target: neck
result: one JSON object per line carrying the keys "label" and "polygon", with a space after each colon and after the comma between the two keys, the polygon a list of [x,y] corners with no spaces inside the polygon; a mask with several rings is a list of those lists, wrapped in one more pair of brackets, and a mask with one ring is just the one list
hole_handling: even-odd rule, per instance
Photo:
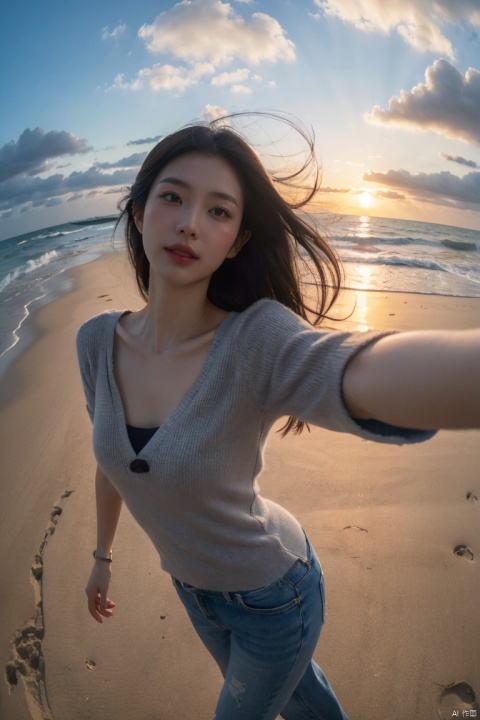
{"label": "neck", "polygon": [[198,336],[210,329],[212,305],[206,296],[206,288],[198,286],[176,288],[163,285],[157,285],[152,281],[149,291],[149,298],[147,304],[139,314],[141,337],[154,353],[160,353],[176,344]]}

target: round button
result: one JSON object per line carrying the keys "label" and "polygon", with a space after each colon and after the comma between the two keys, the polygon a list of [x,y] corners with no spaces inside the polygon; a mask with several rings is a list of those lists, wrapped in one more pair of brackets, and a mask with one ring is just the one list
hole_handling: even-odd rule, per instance
{"label": "round button", "polygon": [[146,461],[142,459],[137,458],[131,462],[130,467],[130,471],[137,473],[145,473],[149,471],[149,465]]}

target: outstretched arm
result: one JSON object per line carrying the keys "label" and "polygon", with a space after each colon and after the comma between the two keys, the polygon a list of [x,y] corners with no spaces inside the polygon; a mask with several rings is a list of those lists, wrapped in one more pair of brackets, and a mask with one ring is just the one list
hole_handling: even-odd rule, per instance
{"label": "outstretched arm", "polygon": [[480,427],[480,329],[462,331],[405,332],[387,336],[367,346],[355,355],[346,367],[342,388],[344,401],[352,417],[359,419],[374,419],[397,426],[415,429],[463,429]]}
{"label": "outstretched arm", "polygon": [[[97,544],[96,549],[99,556],[108,557],[112,546],[122,506],[122,499],[103,471],[98,466],[95,479],[97,514]],[[102,624],[102,616],[108,618],[113,614],[114,602],[107,597],[111,574],[111,564],[97,558],[85,590],[88,600],[88,609],[93,618]]]}

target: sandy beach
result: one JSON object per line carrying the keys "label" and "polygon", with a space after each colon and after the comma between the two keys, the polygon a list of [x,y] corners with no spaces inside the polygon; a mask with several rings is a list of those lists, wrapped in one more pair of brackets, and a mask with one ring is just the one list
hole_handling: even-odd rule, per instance
{"label": "sandy beach", "polygon": [[[70,271],[75,289],[37,311],[28,322],[35,323],[36,338],[1,377],[1,434],[0,535],[2,550],[0,597],[0,652],[5,675],[0,687],[0,720],[211,720],[222,681],[218,670],[199,642],[147,538],[124,509],[117,534],[111,596],[117,604],[114,618],[100,626],[88,615],[84,589],[91,567],[95,540],[94,463],[90,440],[91,430],[77,367],[74,339],[79,324],[102,310],[141,307],[124,254],[107,253],[100,259]],[[442,431],[425,444],[395,447],[314,428],[298,437],[271,434],[261,486],[264,495],[284,505],[302,522],[323,566],[327,595],[326,622],[315,654],[351,720],[435,720],[455,717],[480,717],[480,470],[480,431]],[[480,299],[381,292],[345,291],[326,325],[348,329],[460,329],[480,326]]]}

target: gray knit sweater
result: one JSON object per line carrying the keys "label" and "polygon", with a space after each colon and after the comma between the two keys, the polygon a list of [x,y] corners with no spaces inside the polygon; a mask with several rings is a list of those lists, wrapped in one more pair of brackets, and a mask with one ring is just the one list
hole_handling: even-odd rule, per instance
{"label": "gray knit sweater", "polygon": [[[120,393],[115,383],[112,356],[115,328],[121,312],[104,313],[87,321],[78,331],[77,348],[87,407],[93,423],[93,443],[96,459],[141,527],[147,532],[159,553],[162,567],[179,580],[200,588],[224,591],[255,590],[280,578],[299,557],[305,557],[305,536],[299,523],[282,507],[261,497],[256,479],[263,467],[263,450],[269,430],[278,418],[291,414],[305,421],[335,431],[352,433],[367,439],[400,444],[426,439],[434,433],[401,429],[371,421],[353,421],[341,400],[341,381],[347,362],[360,348],[388,333],[327,331],[316,330],[278,302],[264,298],[240,313],[231,312],[217,328],[209,354],[197,381],[137,457],[130,444]],[[134,472],[130,467],[133,460],[143,460],[143,472]]]}

